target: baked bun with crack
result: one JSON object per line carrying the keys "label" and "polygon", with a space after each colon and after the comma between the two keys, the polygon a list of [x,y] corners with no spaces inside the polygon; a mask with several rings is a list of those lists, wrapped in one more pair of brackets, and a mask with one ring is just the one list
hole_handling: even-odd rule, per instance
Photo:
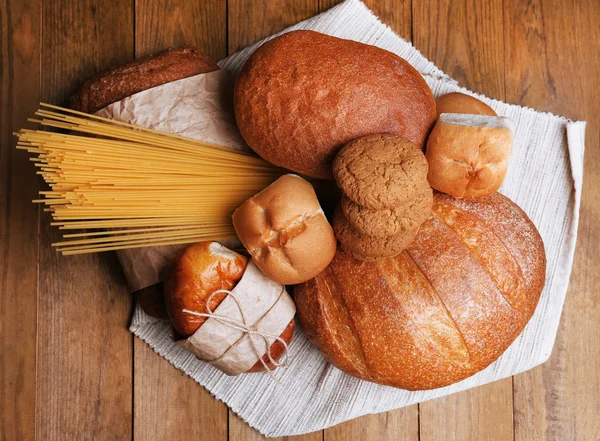
{"label": "baked bun with crack", "polygon": [[270,279],[283,284],[298,284],[313,278],[328,266],[336,253],[336,241],[333,230],[326,218],[311,184],[297,175],[288,174],[281,177],[268,187],[241,205],[233,214],[233,225],[240,239],[256,264]]}
{"label": "baked bun with crack", "polygon": [[426,156],[429,166],[427,179],[432,188],[458,198],[475,198],[490,195],[499,189],[505,177],[513,143],[514,124],[510,118],[495,116],[443,113],[431,132],[427,145]]}

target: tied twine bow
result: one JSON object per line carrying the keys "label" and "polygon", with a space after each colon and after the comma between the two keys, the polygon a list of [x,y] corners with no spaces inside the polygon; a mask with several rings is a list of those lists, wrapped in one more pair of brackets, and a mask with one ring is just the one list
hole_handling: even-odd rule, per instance
{"label": "tied twine bow", "polygon": [[[209,296],[206,302],[206,308],[208,312],[202,313],[183,308],[183,312],[200,317],[212,318],[221,323],[242,332],[244,334],[235,342],[222,354],[218,357],[211,360],[205,360],[211,364],[218,361],[234,348],[247,336],[255,354],[272,379],[279,383],[272,371],[264,360],[253,339],[255,335],[261,337],[264,341],[267,348],[266,354],[270,362],[275,368],[289,365],[288,347],[286,342],[280,336],[276,336],[258,329],[260,323],[280,300],[285,292],[284,286],[281,291],[275,302],[271,305],[253,325],[248,325],[243,309],[239,301],[235,296],[233,292],[225,289],[216,290]],[[210,303],[214,296],[221,293],[225,293],[234,301],[241,315],[241,321],[217,314],[210,308]],[[279,362],[273,359],[271,352],[271,346],[274,341],[278,341],[283,345],[284,350]]]}

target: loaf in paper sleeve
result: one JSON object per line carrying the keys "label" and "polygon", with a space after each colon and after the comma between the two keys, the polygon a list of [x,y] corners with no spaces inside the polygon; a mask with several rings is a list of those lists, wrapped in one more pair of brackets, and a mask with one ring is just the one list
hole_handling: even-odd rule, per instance
{"label": "loaf in paper sleeve", "polygon": [[171,265],[164,280],[166,306],[172,324],[177,334],[178,344],[229,375],[236,375],[247,372],[256,372],[275,369],[287,351],[287,345],[291,340],[294,328],[295,305],[283,286],[265,276],[256,265],[245,257],[226,248],[215,242],[201,242],[187,248]]}

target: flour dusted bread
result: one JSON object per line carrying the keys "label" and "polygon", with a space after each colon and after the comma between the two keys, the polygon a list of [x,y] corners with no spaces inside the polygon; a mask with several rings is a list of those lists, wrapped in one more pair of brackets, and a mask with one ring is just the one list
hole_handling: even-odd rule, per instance
{"label": "flour dusted bread", "polygon": [[236,81],[234,96],[235,116],[242,135],[251,148],[269,162],[312,177],[331,178],[331,162],[342,145],[355,138],[376,133],[389,133],[402,136],[422,148],[426,137],[436,117],[435,104],[431,91],[422,77],[409,63],[392,53],[376,47],[311,31],[293,31],[270,40],[257,49],[244,66]]}
{"label": "flour dusted bread", "polygon": [[336,250],[336,242],[333,231],[324,214],[311,184],[298,176],[289,174],[280,178],[264,190],[247,201],[233,213],[233,222],[236,232],[259,268],[271,279],[283,284],[294,284],[303,282],[317,275],[331,262]]}
{"label": "flour dusted bread", "polygon": [[432,216],[422,225],[418,235],[408,249],[396,257],[375,262],[359,262],[339,249],[330,266],[312,280],[296,287],[295,298],[299,317],[307,336],[335,366],[347,373],[366,380],[409,390],[433,389],[460,381],[485,368],[499,357],[521,332],[533,314],[544,284],[546,262],[543,243],[535,227],[522,210],[507,198],[498,193],[480,199],[458,199],[436,192]]}
{"label": "flour dusted bread", "polygon": [[507,117],[445,113],[440,117],[428,139],[426,157],[429,164],[428,180],[431,186],[435,189],[459,198],[472,198],[490,195],[499,189],[505,177],[513,143],[514,123]]}

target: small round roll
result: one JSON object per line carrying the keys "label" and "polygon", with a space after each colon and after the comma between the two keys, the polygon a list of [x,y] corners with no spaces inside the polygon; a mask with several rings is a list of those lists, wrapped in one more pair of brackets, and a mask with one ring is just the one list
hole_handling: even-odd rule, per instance
{"label": "small round roll", "polygon": [[496,116],[443,113],[429,136],[426,153],[426,157],[429,164],[428,180],[432,188],[458,198],[471,198],[488,196],[498,190],[502,184],[506,174],[513,143],[514,124],[509,118]]}
{"label": "small round roll", "polygon": [[[232,251],[215,242],[208,241],[195,244],[187,248],[173,263],[167,273],[164,282],[166,308],[173,327],[180,337],[186,338],[191,336],[203,325],[207,318],[183,312],[189,310],[207,314],[207,301],[214,292],[221,289],[231,291],[237,284],[245,272],[248,262],[248,258]],[[275,341],[270,348],[271,358],[277,362],[283,355],[285,348],[281,341]],[[219,292],[213,296],[209,304],[211,310],[215,311],[228,294]],[[291,340],[294,329],[294,320],[292,319],[280,336],[288,345]],[[258,372],[266,370],[260,360],[246,372]],[[265,354],[262,358],[270,370],[276,368],[269,358],[269,355]]]}
{"label": "small round roll", "polygon": [[483,102],[469,95],[458,92],[453,92],[441,96],[436,99],[436,108],[438,120],[442,113],[448,113],[467,114],[480,115],[497,116],[496,112],[493,109]]}
{"label": "small round roll", "polygon": [[233,215],[233,224],[240,239],[251,255],[255,263],[270,279],[283,284],[297,284],[311,279],[327,267],[335,255],[336,241],[333,230],[325,216],[311,184],[298,176],[290,174],[283,176],[239,207]]}

